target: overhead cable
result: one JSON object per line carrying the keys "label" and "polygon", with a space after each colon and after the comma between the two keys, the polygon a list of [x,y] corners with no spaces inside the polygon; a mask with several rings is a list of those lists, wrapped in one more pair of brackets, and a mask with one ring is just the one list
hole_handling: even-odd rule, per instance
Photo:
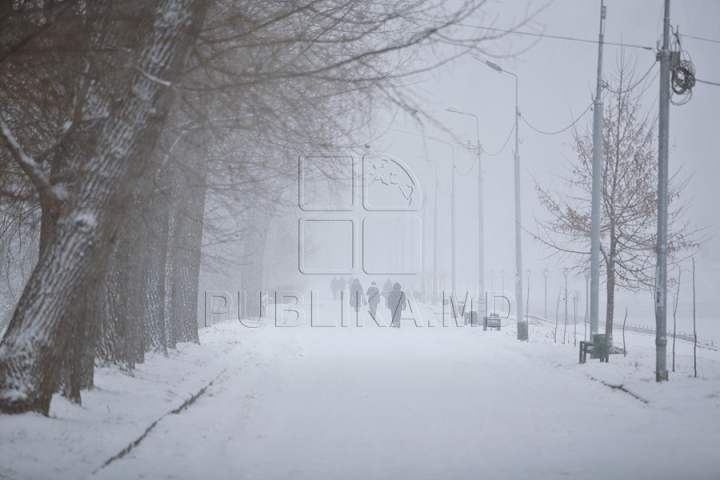
{"label": "overhead cable", "polygon": [[696,78],[695,77],[695,81],[701,83],[716,86],[720,86],[720,83],[703,80]]}
{"label": "overhead cable", "polygon": [[506,139],[502,147],[497,152],[493,153],[485,153],[489,156],[496,156],[500,154],[503,151],[512,135],[512,134],[515,130],[515,122],[513,122],[513,126],[508,134]]}
{"label": "overhead cable", "polygon": [[[521,35],[531,36],[561,40],[598,44],[598,40],[585,39],[563,36],[532,32],[527,32],[489,27],[471,25],[463,24],[459,24],[462,26],[484,30],[496,31],[506,33]],[[605,41],[604,44],[608,45],[643,49],[652,51],[654,47],[640,45],[609,42]]]}
{"label": "overhead cable", "polygon": [[613,93],[618,94],[626,93],[631,91],[642,83],[645,79],[653,70],[657,66],[657,62],[653,62],[653,63],[644,75],[633,85],[623,90],[614,90],[606,84],[604,88],[609,91]]}
{"label": "overhead cable", "polygon": [[575,125],[592,107],[594,103],[591,103],[571,124],[564,128],[560,130],[553,132],[546,132],[538,129],[533,126],[521,115],[521,118],[525,124],[535,131],[541,134],[548,135],[555,135],[563,132],[569,129]]}
{"label": "overhead cable", "polygon": [[681,35],[684,37],[689,38],[697,40],[720,44],[720,40],[709,39],[695,36],[684,34]]}

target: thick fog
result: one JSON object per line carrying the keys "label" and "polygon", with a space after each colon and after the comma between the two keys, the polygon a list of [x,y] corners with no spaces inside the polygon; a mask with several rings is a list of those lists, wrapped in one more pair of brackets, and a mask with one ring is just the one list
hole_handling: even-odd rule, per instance
{"label": "thick fog", "polygon": [[[371,281],[400,280],[417,292],[429,290],[434,265],[439,290],[452,292],[452,195],[455,191],[456,295],[475,294],[479,289],[477,139],[479,135],[484,185],[484,290],[514,294],[515,254],[515,214],[513,178],[515,76],[497,72],[479,60],[488,60],[517,75],[518,83],[522,221],[523,285],[531,313],[544,315],[547,300],[548,317],[564,307],[564,270],[576,264],[555,255],[531,236],[539,231],[535,221],[548,218],[538,199],[536,187],[564,192],[570,175],[568,167],[578,157],[572,148],[574,131],[583,134],[592,129],[592,107],[597,69],[599,16],[599,2],[560,0],[530,8],[533,19],[519,30],[537,35],[509,35],[494,43],[487,55],[465,56],[437,70],[414,77],[408,86],[432,118],[421,121],[393,107],[376,114],[365,148],[337,152],[339,169],[323,173],[323,165],[311,167],[283,193],[283,206],[273,220],[264,256],[264,290],[295,289],[308,296],[311,289],[329,296],[331,273],[360,278],[366,289]],[[681,196],[689,206],[686,218],[704,241],[696,253],[700,330],[716,337],[716,319],[708,302],[714,297],[720,265],[716,209],[720,202],[720,191],[715,185],[720,174],[717,158],[720,140],[714,131],[720,104],[719,87],[698,82],[687,105],[670,107],[670,169],[689,181]],[[634,2],[607,1],[603,78],[612,85],[623,63],[631,73],[648,115],[657,116],[659,66],[655,56],[662,25],[662,3],[647,0]],[[698,80],[720,81],[720,68],[715,60],[720,44],[699,38],[712,39],[720,8],[714,1],[692,1],[673,4],[672,23],[679,26],[683,48],[695,64]],[[371,220],[363,202],[373,202],[362,186],[368,175],[363,164],[374,156],[385,155],[408,167],[416,206],[410,214]],[[201,290],[243,291],[235,272],[243,267],[239,250],[206,271]],[[654,324],[652,295],[649,289],[635,293],[618,290],[616,317],[622,320],[627,306],[630,323]],[[527,14],[524,1],[489,5],[488,22],[501,33]],[[579,298],[578,315],[585,316],[587,283],[584,274],[572,270],[568,278],[568,290]],[[690,262],[686,259],[680,302],[680,314],[690,315]],[[212,264],[213,249],[206,249],[206,265]],[[604,286],[601,286],[601,319],[604,315]],[[386,189],[402,194],[399,184]],[[677,268],[670,268],[669,276],[677,277]],[[232,244],[221,247],[231,252],[236,248]],[[365,234],[364,222],[374,229]],[[452,161],[456,164],[453,189]],[[298,154],[300,164],[310,164]],[[459,52],[448,48],[447,56]],[[542,271],[548,268],[547,283]]]}

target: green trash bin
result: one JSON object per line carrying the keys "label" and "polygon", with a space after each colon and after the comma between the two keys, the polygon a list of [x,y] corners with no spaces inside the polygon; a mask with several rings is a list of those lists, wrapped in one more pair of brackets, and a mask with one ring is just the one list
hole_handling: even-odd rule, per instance
{"label": "green trash bin", "polygon": [[592,358],[607,362],[609,358],[609,349],[608,338],[607,334],[594,334],[593,337],[593,349]]}

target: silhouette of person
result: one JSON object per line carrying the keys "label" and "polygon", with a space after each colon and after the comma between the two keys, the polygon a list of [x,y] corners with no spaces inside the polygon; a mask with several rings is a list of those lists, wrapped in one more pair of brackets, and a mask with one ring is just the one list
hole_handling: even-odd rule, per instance
{"label": "silhouette of person", "polygon": [[387,301],[392,317],[391,327],[400,328],[400,323],[402,312],[407,306],[407,301],[404,293],[401,289],[401,285],[396,282],[393,287],[392,291],[389,293]]}
{"label": "silhouette of person", "polygon": [[390,279],[387,279],[383,287],[382,291],[381,296],[383,296],[385,300],[385,306],[389,308],[388,305],[388,297],[393,288],[393,285]]}
{"label": "silhouette of person", "polygon": [[349,289],[350,297],[349,301],[351,307],[355,307],[356,311],[357,312],[362,304],[365,300],[365,296],[364,294],[362,285],[360,283],[359,279],[355,278]]}
{"label": "silhouette of person", "polygon": [[336,276],[331,280],[330,285],[332,292],[334,301],[337,300],[337,294],[339,290],[339,281],[337,277]]}
{"label": "silhouette of person", "polygon": [[372,282],[366,293],[367,297],[367,301],[369,308],[369,312],[373,319],[375,319],[378,304],[380,303],[380,292],[377,286],[376,287],[376,282]]}
{"label": "silhouette of person", "polygon": [[346,287],[346,281],[344,278],[344,276],[342,276],[338,279],[337,286],[337,290],[342,294]]}

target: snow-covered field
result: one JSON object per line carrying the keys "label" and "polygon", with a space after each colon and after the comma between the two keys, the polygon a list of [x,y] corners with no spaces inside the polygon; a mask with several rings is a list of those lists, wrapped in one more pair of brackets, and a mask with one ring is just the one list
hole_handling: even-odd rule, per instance
{"label": "snow-covered field", "polygon": [[[364,328],[265,326],[251,329],[234,320],[201,330],[202,345],[183,345],[168,358],[153,355],[130,376],[116,369],[99,369],[96,390],[84,393],[84,406],[75,406],[56,396],[48,419],[39,415],[0,416],[0,479],[170,479],[281,479],[371,479],[586,478],[669,479],[720,478],[720,352],[705,348],[698,349],[698,378],[693,378],[692,343],[677,341],[676,371],[666,383],[654,382],[654,336],[626,332],[628,356],[612,355],[608,365],[594,360],[578,366],[578,349],[573,344],[572,326],[568,326],[569,342],[562,344],[562,324],[555,343],[552,324],[532,321],[529,342],[518,342],[511,319],[500,332],[467,327],[441,327],[442,321],[426,306],[419,306],[424,325],[435,316],[438,327],[416,327],[407,319],[401,329],[379,328],[367,320]],[[153,428],[127,454],[107,463],[139,438],[156,422]],[[622,345],[621,335],[616,333],[616,345]]]}

